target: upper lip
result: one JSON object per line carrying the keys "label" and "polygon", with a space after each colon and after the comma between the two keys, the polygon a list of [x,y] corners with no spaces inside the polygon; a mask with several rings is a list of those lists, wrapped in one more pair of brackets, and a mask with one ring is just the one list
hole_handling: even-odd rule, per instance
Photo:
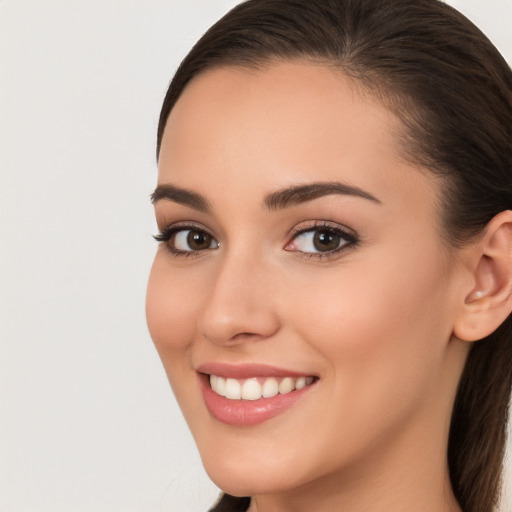
{"label": "upper lip", "polygon": [[218,362],[203,363],[195,369],[200,373],[219,376],[227,378],[244,379],[255,377],[292,377],[315,376],[308,372],[299,372],[264,364],[234,364]]}

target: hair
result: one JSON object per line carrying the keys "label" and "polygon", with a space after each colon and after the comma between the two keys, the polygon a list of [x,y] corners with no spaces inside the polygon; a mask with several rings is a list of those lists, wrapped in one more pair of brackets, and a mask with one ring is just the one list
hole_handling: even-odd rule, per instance
{"label": "hair", "polygon": [[[158,157],[166,122],[173,107],[190,81],[208,69],[223,67],[259,68],[277,61],[304,60],[338,69],[346,76],[383,101],[401,120],[405,131],[401,140],[406,158],[440,177],[443,185],[442,212],[442,231],[449,246],[460,247],[477,237],[495,215],[512,207],[512,71],[498,51],[480,30],[459,12],[438,0],[248,0],[235,7],[207,31],[182,62],[171,82],[163,103],[158,129],[157,152]],[[512,320],[510,316],[494,333],[472,345],[457,391],[448,440],[448,463],[453,491],[464,512],[492,512],[499,501],[503,461],[506,444],[508,410],[512,380]]]}

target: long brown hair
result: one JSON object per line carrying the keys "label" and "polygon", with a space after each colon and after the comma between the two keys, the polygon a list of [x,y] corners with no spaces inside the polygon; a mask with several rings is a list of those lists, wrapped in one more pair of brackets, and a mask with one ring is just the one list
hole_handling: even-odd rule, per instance
{"label": "long brown hair", "polygon": [[[162,108],[158,130],[157,155],[169,113],[188,83],[205,70],[221,66],[258,67],[275,60],[305,59],[336,68],[381,98],[401,120],[406,128],[403,143],[404,152],[410,160],[442,176],[445,186],[443,201],[443,232],[448,244],[459,247],[480,232],[495,215],[512,207],[512,72],[500,54],[480,30],[456,10],[437,0],[249,0],[238,5],[208,30],[182,62],[169,87]],[[448,453],[450,476],[455,495],[465,512],[492,512],[498,503],[506,436],[506,428],[512,377],[512,321],[510,316],[500,328],[486,339],[473,344],[458,389],[451,424]]]}

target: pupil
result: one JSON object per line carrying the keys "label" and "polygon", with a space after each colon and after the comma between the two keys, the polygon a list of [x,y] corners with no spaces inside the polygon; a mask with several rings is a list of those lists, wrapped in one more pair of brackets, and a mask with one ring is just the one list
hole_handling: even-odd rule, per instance
{"label": "pupil", "polygon": [[190,248],[194,250],[201,250],[209,248],[211,241],[211,236],[205,233],[200,232],[190,231],[187,238],[187,242]]}
{"label": "pupil", "polygon": [[340,241],[340,237],[333,233],[325,231],[320,231],[315,234],[313,242],[316,250],[324,252],[337,249],[339,245]]}

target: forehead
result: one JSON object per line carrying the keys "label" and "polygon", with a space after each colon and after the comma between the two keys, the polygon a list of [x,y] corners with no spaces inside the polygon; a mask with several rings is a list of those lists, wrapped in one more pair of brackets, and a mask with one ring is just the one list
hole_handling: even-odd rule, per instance
{"label": "forehead", "polygon": [[[399,149],[394,140],[394,136],[401,128],[400,121],[378,100],[373,98],[358,82],[349,79],[335,68],[301,62],[276,62],[259,69],[235,68],[230,67],[209,70],[195,78],[185,89],[170,114],[164,135],[171,135],[171,141],[180,135],[192,135],[198,140],[203,137],[213,144],[220,142],[213,131],[216,127],[223,129],[217,134],[225,138],[228,130],[233,130],[229,135],[233,143],[249,132],[256,148],[265,142],[269,148],[267,136],[280,143],[290,144],[300,138],[306,138],[314,142],[316,138],[325,141],[325,150],[330,141],[335,140],[337,145],[344,142],[351,144],[363,133],[372,139],[372,145],[377,148]],[[249,140],[246,136],[244,143],[248,147]]]}
{"label": "forehead", "polygon": [[430,204],[436,192],[431,173],[415,168],[401,156],[400,139],[401,123],[385,105],[336,69],[302,62],[289,63],[275,63],[259,70],[232,68],[213,69],[197,77],[187,87],[171,112],[163,137],[159,166],[159,181],[210,192],[215,183],[237,183],[255,195],[263,195],[277,188],[308,181],[342,181],[365,189],[376,196],[401,193],[409,195],[414,187],[423,195],[430,194]]}

